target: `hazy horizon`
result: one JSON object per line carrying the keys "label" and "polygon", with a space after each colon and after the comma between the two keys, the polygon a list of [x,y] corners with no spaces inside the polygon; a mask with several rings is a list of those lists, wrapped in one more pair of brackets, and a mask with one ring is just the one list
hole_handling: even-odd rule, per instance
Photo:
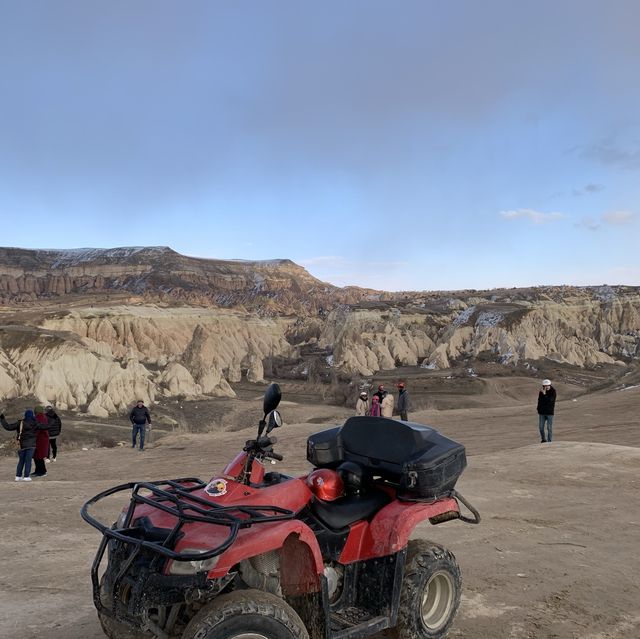
{"label": "hazy horizon", "polygon": [[[141,246],[85,247],[70,247],[62,248],[42,247],[32,248],[9,246],[0,246],[0,249],[10,249],[32,251],[55,252],[108,251],[152,249],[169,249],[184,257],[202,260],[257,263],[261,263],[277,261],[290,261],[306,270],[314,277],[326,283],[333,284],[312,273],[310,269],[287,257],[282,256],[278,257],[256,259],[244,258],[221,258],[193,255],[182,253],[170,246]],[[469,291],[488,292],[496,290],[503,290],[556,287],[590,288],[611,287],[640,287],[640,284],[625,284],[613,282],[603,282],[599,284],[575,284],[568,282],[561,283],[542,283],[513,287],[498,286],[482,288],[470,287],[442,289],[375,289],[380,292],[393,293],[419,293],[423,292],[436,293],[441,292],[450,293]],[[351,287],[372,289],[373,288],[351,283],[340,285],[333,285],[342,288]]]}

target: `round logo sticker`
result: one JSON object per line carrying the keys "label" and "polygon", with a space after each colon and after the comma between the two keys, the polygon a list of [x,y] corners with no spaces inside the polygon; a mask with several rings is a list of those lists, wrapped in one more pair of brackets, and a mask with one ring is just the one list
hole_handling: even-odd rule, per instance
{"label": "round logo sticker", "polygon": [[210,483],[206,486],[205,491],[207,494],[213,497],[218,497],[227,494],[227,481],[221,478],[217,478],[210,481]]}

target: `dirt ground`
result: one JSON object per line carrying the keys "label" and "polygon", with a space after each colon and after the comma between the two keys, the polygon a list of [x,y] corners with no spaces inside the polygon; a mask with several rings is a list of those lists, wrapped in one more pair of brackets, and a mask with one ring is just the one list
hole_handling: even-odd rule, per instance
{"label": "dirt ground", "polygon": [[[434,426],[467,446],[469,465],[457,487],[481,512],[484,521],[477,527],[454,521],[437,526],[422,525],[415,534],[447,545],[457,557],[463,573],[463,600],[451,637],[466,639],[611,639],[640,637],[640,388],[585,394],[568,384],[560,384],[553,444],[539,444],[535,411],[536,380],[525,378],[484,378],[483,392],[473,395],[470,407],[450,410],[431,408],[410,415],[411,419]],[[80,519],[79,510],[85,499],[110,486],[128,481],[195,475],[208,479],[223,467],[253,432],[227,430],[214,434],[189,434],[177,431],[157,440],[144,453],[127,447],[67,451],[61,438],[59,460],[50,464],[48,477],[28,483],[13,483],[14,459],[0,457],[0,638],[98,639],[103,637],[92,605],[89,570],[100,535]],[[286,424],[278,432],[277,450],[286,458],[277,468],[295,473],[306,471],[305,442],[309,433],[340,423],[351,411],[306,399],[304,404],[286,400],[280,405]],[[260,396],[248,391],[228,407],[248,422],[259,414]],[[115,502],[104,520],[114,520],[120,504]]]}

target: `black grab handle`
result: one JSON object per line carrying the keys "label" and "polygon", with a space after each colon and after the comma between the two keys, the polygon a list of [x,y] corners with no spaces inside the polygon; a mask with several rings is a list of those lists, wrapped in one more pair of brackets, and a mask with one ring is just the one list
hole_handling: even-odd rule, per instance
{"label": "black grab handle", "polygon": [[457,499],[474,515],[473,519],[460,514],[459,519],[465,523],[474,524],[480,524],[481,518],[479,511],[472,506],[458,491],[454,490],[450,493]]}

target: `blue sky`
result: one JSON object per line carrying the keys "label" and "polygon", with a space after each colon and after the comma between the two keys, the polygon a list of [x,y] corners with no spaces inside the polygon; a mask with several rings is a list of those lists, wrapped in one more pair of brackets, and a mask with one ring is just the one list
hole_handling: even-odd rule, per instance
{"label": "blue sky", "polygon": [[634,1],[418,1],[336,0],[190,1],[0,0],[0,245],[55,248],[167,245],[185,254],[216,258],[290,258],[328,282],[397,290],[481,288],[551,284],[640,284],[640,81],[640,3]]}

